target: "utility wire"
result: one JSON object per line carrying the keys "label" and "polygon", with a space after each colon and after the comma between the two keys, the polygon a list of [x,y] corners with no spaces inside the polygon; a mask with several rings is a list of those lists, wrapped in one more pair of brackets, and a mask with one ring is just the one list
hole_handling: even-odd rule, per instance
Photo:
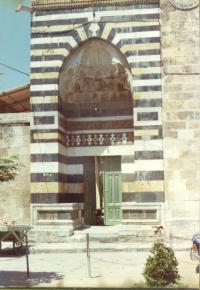
{"label": "utility wire", "polygon": [[7,65],[0,62],[0,65],[10,69],[14,71],[18,72],[27,76],[31,76],[30,75],[22,71]]}

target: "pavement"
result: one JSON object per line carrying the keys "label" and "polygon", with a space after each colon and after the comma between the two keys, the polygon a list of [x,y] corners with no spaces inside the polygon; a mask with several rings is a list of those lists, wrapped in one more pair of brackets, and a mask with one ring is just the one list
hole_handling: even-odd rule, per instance
{"label": "pavement", "polygon": [[[41,251],[32,251],[29,256],[30,274],[28,279],[26,275],[26,256],[0,256],[0,287],[88,287],[132,287],[138,283],[145,282],[142,274],[146,260],[149,255],[149,250],[128,250],[110,251],[96,251],[95,247],[93,242],[93,250],[90,255],[91,271],[91,275],[89,278],[88,264],[88,260],[86,252],[80,251],[71,253],[63,250],[64,245],[53,244],[48,246],[55,251],[46,251],[46,253]],[[185,287],[198,287],[199,276],[196,272],[197,261],[190,260],[190,251],[179,248],[174,251],[179,263],[179,273],[181,276],[181,284]],[[34,245],[36,246],[41,249],[42,245]],[[43,251],[45,246],[43,243]]]}

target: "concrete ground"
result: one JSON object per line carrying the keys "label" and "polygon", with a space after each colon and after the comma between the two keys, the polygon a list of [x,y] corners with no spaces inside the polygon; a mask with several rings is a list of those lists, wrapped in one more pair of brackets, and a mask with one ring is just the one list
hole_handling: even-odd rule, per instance
{"label": "concrete ground", "polygon": [[[77,287],[130,287],[134,285],[134,283],[144,281],[142,274],[145,262],[149,254],[147,251],[135,252],[127,252],[91,252],[91,278],[88,277],[87,257],[85,253],[45,253],[29,254],[30,270],[30,276],[27,280],[26,273],[26,256],[20,256],[16,257],[12,256],[0,256],[0,287],[10,287],[14,286],[21,287],[25,286],[26,287]],[[181,281],[185,286],[194,287],[198,287],[199,276],[196,272],[197,261],[190,261],[189,251],[177,251],[176,254],[179,264],[179,272],[181,276]]]}

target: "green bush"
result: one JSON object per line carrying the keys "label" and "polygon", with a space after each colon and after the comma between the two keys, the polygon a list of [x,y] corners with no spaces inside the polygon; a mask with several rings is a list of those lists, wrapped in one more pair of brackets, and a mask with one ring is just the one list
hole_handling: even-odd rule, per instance
{"label": "green bush", "polygon": [[143,274],[147,284],[150,287],[166,287],[177,282],[180,278],[179,274],[178,273],[178,263],[173,250],[170,248],[166,246],[161,242],[156,242],[150,252],[154,255],[150,255],[147,259],[147,260]]}
{"label": "green bush", "polygon": [[18,161],[18,157],[16,156],[12,156],[9,158],[0,158],[0,182],[3,182],[13,180],[18,173],[19,165]]}

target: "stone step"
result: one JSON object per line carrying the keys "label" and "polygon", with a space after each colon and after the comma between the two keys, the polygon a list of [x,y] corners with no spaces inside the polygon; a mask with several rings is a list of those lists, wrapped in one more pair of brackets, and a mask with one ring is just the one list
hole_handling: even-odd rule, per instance
{"label": "stone step", "polygon": [[141,240],[145,238],[150,238],[154,239],[154,230],[150,227],[140,227],[142,228],[134,227],[127,227],[122,226],[112,227],[102,227],[94,226],[92,227],[84,228],[81,230],[75,230],[73,236],[69,237],[69,241],[76,242],[80,242],[86,240],[86,234],[89,234],[90,240],[95,241],[105,242],[126,241],[131,241],[136,239],[134,238],[141,238]]}
{"label": "stone step", "polygon": [[[108,243],[117,242],[128,242],[135,241],[136,237],[139,241],[143,241],[146,239],[152,239],[150,240],[154,241],[154,236],[150,235],[136,236],[129,235],[123,234],[125,235],[113,234],[96,234],[92,233],[94,234],[89,234],[89,239],[92,241],[98,241],[102,243],[104,242]],[[82,242],[86,241],[86,234],[77,234],[72,236],[71,235],[68,239],[68,242]]]}
{"label": "stone step", "polygon": [[[119,235],[115,234],[103,234],[93,233],[88,235],[90,236],[89,237],[90,241],[94,241],[105,242],[115,242],[119,240]],[[68,242],[82,242],[86,241],[86,235],[85,233],[83,234],[77,234],[72,236],[68,238]]]}
{"label": "stone step", "polygon": [[59,243],[63,243],[68,242],[69,236],[73,235],[73,230],[67,229],[46,229],[40,228],[42,229],[35,229],[31,230],[28,234],[28,240],[31,242],[44,243],[42,242],[54,243],[58,242]]}
{"label": "stone step", "polygon": [[[107,243],[91,242],[90,245],[90,251],[91,253],[100,252],[132,252],[147,251],[149,252],[152,247],[153,243],[154,242],[138,243]],[[32,245],[30,247],[30,253],[32,254],[47,253],[78,253],[85,252],[86,254],[86,243],[42,243],[38,244]],[[173,245],[173,249],[176,251],[188,251],[189,254],[190,247],[191,246],[186,243],[175,243],[174,241]],[[169,246],[168,242],[165,244]]]}
{"label": "stone step", "polygon": [[79,230],[75,230],[63,227],[36,227],[32,230],[30,232],[28,236],[29,237],[29,241],[34,242],[40,243],[45,242],[54,243],[52,242],[63,243],[65,242],[70,243],[78,243],[86,241],[86,235],[89,234],[90,241],[95,241],[103,243],[122,242],[128,242],[135,241],[136,238],[142,241],[147,238],[153,240],[154,240],[154,232],[151,226],[142,227],[132,226],[126,226],[120,225],[118,226],[96,226],[86,227]]}

